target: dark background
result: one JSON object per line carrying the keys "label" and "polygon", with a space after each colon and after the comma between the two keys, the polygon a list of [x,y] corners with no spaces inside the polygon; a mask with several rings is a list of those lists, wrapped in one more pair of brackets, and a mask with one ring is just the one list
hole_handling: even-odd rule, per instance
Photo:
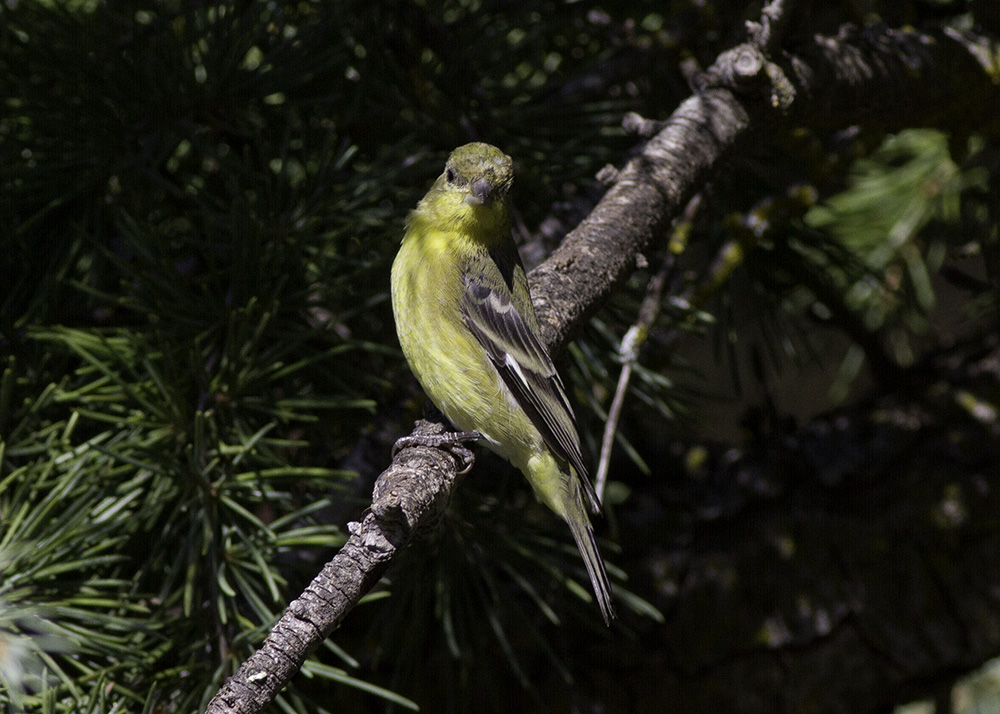
{"label": "dark background", "polygon": [[[398,350],[387,297],[389,270],[406,218],[455,146],[474,140],[493,143],[515,158],[515,237],[529,267],[541,261],[599,200],[601,167],[622,164],[641,139],[621,129],[626,111],[661,120],[691,93],[689,79],[744,37],[760,4],[718,1],[626,2],[37,2],[6,0],[2,16],[0,151],[3,287],[0,301],[0,701],[34,712],[197,712],[342,542],[347,522],[361,516],[392,444],[421,412],[423,399]],[[636,366],[612,459],[605,517],[598,524],[622,617],[606,631],[567,531],[505,463],[482,453],[434,535],[410,549],[371,599],[354,611],[281,698],[284,712],[430,711],[715,712],[887,712],[912,699],[934,700],[939,711],[984,712],[1000,708],[994,663],[973,681],[962,678],[1000,654],[996,464],[1000,367],[996,332],[997,128],[949,107],[932,107],[889,133],[857,106],[836,126],[790,122],[729,156],[704,187],[684,243],[667,234],[559,360],[577,410],[587,460],[596,466],[604,420],[620,369],[615,354],[653,275],[668,259],[667,297],[708,285],[700,305],[667,300]],[[990,2],[873,2],[794,3],[784,48],[846,26],[945,28],[998,42],[997,13]],[[744,251],[727,279],[713,282],[712,266],[728,245]]]}

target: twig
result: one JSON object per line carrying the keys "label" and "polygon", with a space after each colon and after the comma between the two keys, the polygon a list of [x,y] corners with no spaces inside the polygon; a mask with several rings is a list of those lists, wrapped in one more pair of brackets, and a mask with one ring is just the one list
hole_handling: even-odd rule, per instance
{"label": "twig", "polygon": [[[659,314],[665,286],[676,262],[676,258],[682,248],[676,250],[669,248],[659,270],[650,280],[635,323],[629,328],[619,347],[619,359],[623,366],[608,414],[602,439],[601,453],[596,478],[595,489],[599,499],[603,498],[614,440],[634,365],[638,360],[639,352]],[[697,194],[688,204],[680,221],[674,227],[674,235],[688,232],[701,202],[701,194]],[[686,246],[686,241],[671,240],[670,245]]]}
{"label": "twig", "polygon": [[793,3],[789,0],[773,0],[762,9],[760,22],[748,21],[746,25],[751,42],[757,46],[765,55],[769,55],[777,50],[784,36],[784,32],[788,25]]}

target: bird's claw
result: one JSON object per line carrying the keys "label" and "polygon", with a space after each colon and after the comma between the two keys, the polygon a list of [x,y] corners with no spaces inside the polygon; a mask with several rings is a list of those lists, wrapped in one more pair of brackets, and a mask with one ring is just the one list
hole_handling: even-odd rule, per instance
{"label": "bird's claw", "polygon": [[[449,448],[472,441],[478,441],[482,436],[478,431],[468,431],[466,432],[449,432],[431,435],[427,434],[412,435],[401,437],[394,443],[391,454],[393,459],[400,450],[416,446],[422,446],[436,448]],[[468,467],[460,473],[467,471]]]}

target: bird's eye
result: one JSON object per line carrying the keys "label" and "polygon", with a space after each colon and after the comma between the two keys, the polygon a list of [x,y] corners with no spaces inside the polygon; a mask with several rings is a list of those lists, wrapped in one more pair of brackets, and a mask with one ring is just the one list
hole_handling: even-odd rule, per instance
{"label": "bird's eye", "polygon": [[450,167],[446,169],[446,179],[448,183],[454,183],[456,175],[454,170]]}

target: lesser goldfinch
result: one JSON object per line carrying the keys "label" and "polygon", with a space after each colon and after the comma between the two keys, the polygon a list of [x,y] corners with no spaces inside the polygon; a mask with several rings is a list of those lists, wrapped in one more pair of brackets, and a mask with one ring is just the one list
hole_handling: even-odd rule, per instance
{"label": "lesser goldfinch", "polygon": [[581,553],[606,625],[614,615],[609,583],[584,504],[584,494],[596,513],[600,505],[584,466],[574,415],[559,375],[541,340],[524,270],[512,238],[508,194],[513,178],[512,159],[494,146],[484,143],[471,143],[453,150],[440,177],[408,217],[406,230],[391,272],[392,300],[398,336],[409,365],[430,399],[459,430],[478,433],[490,448],[524,472],[539,499],[566,521]]}

